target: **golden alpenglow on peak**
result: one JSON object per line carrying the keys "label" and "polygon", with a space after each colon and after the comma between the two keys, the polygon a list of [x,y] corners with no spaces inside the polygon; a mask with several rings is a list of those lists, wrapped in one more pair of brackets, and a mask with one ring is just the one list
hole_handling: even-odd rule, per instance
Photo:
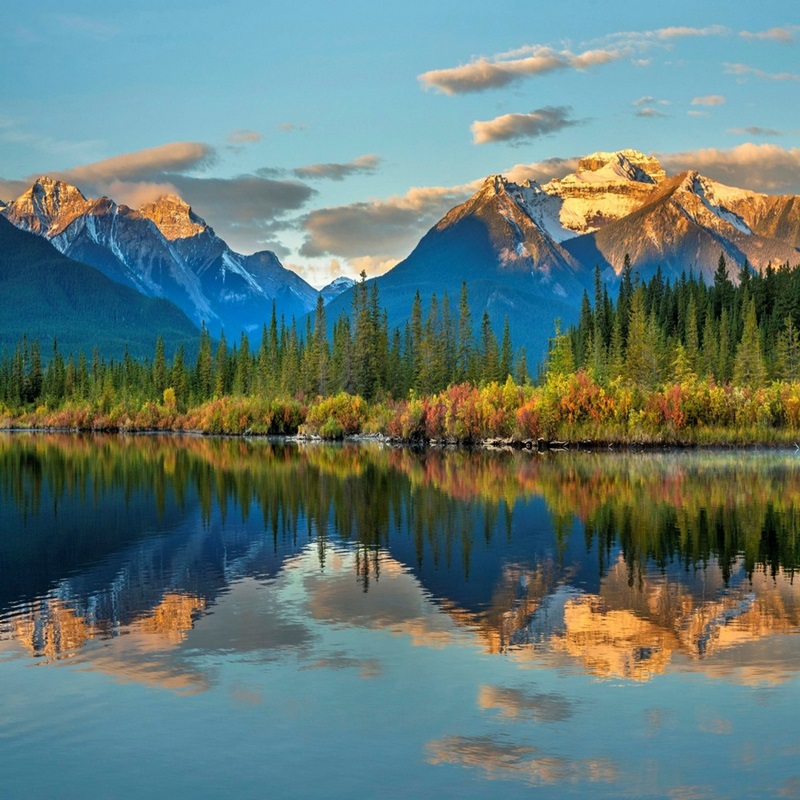
{"label": "golden alpenglow on peak", "polygon": [[139,210],[140,214],[153,222],[165,238],[171,241],[173,240],[192,237],[205,231],[207,227],[204,221],[194,214],[190,206],[179,196],[171,194],[161,196],[154,202],[141,206]]}
{"label": "golden alpenglow on peak", "polygon": [[578,172],[596,172],[611,164],[626,164],[638,169],[651,179],[653,183],[658,183],[666,177],[666,173],[657,159],[646,155],[640,151],[628,148],[613,152],[595,152],[580,159],[578,165]]}

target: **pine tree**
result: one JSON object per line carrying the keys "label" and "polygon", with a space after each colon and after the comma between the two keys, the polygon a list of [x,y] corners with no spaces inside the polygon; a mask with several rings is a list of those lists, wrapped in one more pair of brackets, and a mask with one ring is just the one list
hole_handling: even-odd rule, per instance
{"label": "pine tree", "polygon": [[791,316],[785,316],[784,327],[779,335],[777,344],[776,377],[781,380],[788,381],[800,381],[800,334]]}
{"label": "pine tree", "polygon": [[645,309],[645,294],[643,286],[639,285],[635,290],[631,300],[628,330],[628,340],[625,361],[625,377],[635,384],[645,386],[653,386],[657,378],[657,357],[653,335],[653,328]]}
{"label": "pine tree", "polygon": [[246,396],[250,394],[252,389],[252,369],[253,367],[249,344],[249,340],[245,332],[242,331],[235,367],[232,390],[235,395],[242,395]]}
{"label": "pine tree", "polygon": [[508,316],[505,315],[502,342],[500,352],[500,368],[499,377],[501,381],[506,380],[512,373],[513,369],[512,358],[513,360],[512,344]]}
{"label": "pine tree", "polygon": [[572,375],[575,370],[575,363],[570,336],[561,332],[561,319],[555,319],[555,334],[550,343],[546,373],[548,381],[556,377]]}
{"label": "pine tree", "polygon": [[204,323],[202,323],[198,353],[195,369],[195,384],[194,388],[197,398],[200,402],[210,399],[214,386],[213,365],[211,349],[211,338],[208,330]]}
{"label": "pine tree", "polygon": [[158,335],[152,369],[152,379],[153,387],[157,397],[161,398],[165,389],[167,388],[167,372],[164,349],[164,342],[162,336]]}
{"label": "pine tree", "polygon": [[189,400],[189,383],[185,359],[183,342],[181,343],[174,355],[173,360],[171,378],[171,386],[174,391],[178,410],[182,412],[185,411]]}
{"label": "pine tree", "polygon": [[228,378],[228,361],[227,344],[225,334],[223,329],[220,336],[220,340],[216,352],[214,374],[214,389],[213,393],[215,398],[223,397],[227,392],[229,383]]}
{"label": "pine tree", "polygon": [[767,376],[760,333],[758,328],[754,299],[750,298],[746,306],[744,318],[744,328],[741,340],[736,352],[733,377],[735,385],[753,388],[759,388],[765,384]]}
{"label": "pine tree", "polygon": [[472,355],[474,347],[472,328],[471,312],[469,304],[467,286],[466,282],[462,282],[459,303],[459,310],[457,340],[457,348],[455,378],[455,382],[464,382],[472,377]]}
{"label": "pine tree", "polygon": [[481,383],[499,380],[499,351],[496,337],[492,328],[490,318],[487,311],[484,311],[481,322],[481,375],[478,377]]}

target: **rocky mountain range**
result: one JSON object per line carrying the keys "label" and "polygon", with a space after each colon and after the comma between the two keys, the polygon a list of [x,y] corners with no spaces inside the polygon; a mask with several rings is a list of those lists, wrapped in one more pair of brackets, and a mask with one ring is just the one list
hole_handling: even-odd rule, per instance
{"label": "rocky mountain range", "polygon": [[[418,289],[425,300],[432,294],[456,296],[462,279],[468,282],[474,320],[487,310],[497,332],[508,317],[513,339],[537,359],[545,350],[557,316],[566,324],[576,318],[584,289],[591,290],[595,265],[599,265],[614,292],[627,253],[634,269],[645,280],[660,267],[665,278],[675,281],[691,271],[711,281],[721,253],[725,255],[733,280],[746,260],[756,270],[785,263],[800,264],[800,197],[772,196],[726,186],[692,171],[668,177],[657,159],[634,150],[595,153],[580,160],[575,173],[542,185],[532,181],[518,184],[498,174],[487,179],[474,196],[450,211],[426,234],[410,255],[377,281],[388,301],[390,324],[400,323]],[[332,310],[346,308],[348,293],[333,301]]]}
{"label": "rocky mountain range", "polygon": [[77,187],[43,176],[0,212],[15,226],[46,238],[64,255],[94,267],[114,281],[135,289],[146,297],[170,299],[197,325],[205,323],[214,335],[224,329],[229,336],[258,329],[269,317],[273,300],[279,315],[300,317],[315,307],[317,291],[295,273],[284,268],[273,252],[265,251],[246,256],[234,252],[182,199],[167,195],[136,210],[120,205],[109,198],[87,199]]}
{"label": "rocky mountain range", "polygon": [[[556,316],[566,324],[576,317],[584,289],[591,289],[595,265],[599,265],[613,292],[627,253],[636,272],[646,279],[660,267],[665,277],[674,281],[690,270],[710,281],[722,252],[730,265],[733,279],[745,261],[757,270],[800,261],[800,197],[773,196],[727,186],[693,171],[668,177],[656,158],[628,148],[615,152],[597,152],[579,160],[575,173],[541,185],[535,182],[516,183],[500,175],[490,176],[470,199],[451,210],[427,232],[406,259],[377,280],[392,326],[404,323],[417,290],[425,302],[435,293],[456,302],[462,281],[467,281],[475,324],[487,310],[498,332],[507,316],[514,340],[536,358],[544,351]],[[46,239],[61,253],[98,269],[111,279],[148,297],[170,299],[196,324],[205,323],[215,335],[224,328],[229,337],[258,330],[269,317],[273,301],[280,316],[300,318],[314,309],[319,293],[267,251],[244,256],[233,251],[180,197],[164,196],[135,210],[107,198],[87,199],[76,186],[43,176],[18,198],[0,208],[0,214],[16,226]],[[353,280],[341,277],[321,291],[332,320],[351,305]]]}

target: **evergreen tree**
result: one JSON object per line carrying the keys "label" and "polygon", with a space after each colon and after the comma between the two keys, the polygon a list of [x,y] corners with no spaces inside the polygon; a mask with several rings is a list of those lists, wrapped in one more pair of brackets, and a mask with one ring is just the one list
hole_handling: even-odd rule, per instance
{"label": "evergreen tree", "polygon": [[459,310],[457,340],[457,350],[455,376],[456,382],[464,382],[472,377],[472,357],[474,346],[472,328],[471,312],[469,304],[467,286],[466,282],[462,282],[459,303]]}
{"label": "evergreen tree", "polygon": [[754,298],[750,298],[745,311],[743,335],[736,351],[733,380],[735,385],[759,388],[765,384],[767,375],[756,315]]}
{"label": "evergreen tree", "polygon": [[167,387],[167,371],[165,358],[163,337],[159,336],[157,340],[156,345],[152,371],[152,381],[155,393],[158,398],[162,397],[164,391]]}
{"label": "evergreen tree", "polygon": [[781,380],[788,381],[800,381],[800,333],[791,316],[785,316],[784,327],[779,336],[777,344],[776,377]]}

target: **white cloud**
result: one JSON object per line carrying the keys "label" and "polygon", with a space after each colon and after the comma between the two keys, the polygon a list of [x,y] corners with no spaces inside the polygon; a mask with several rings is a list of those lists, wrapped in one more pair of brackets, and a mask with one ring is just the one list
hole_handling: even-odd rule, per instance
{"label": "white cloud", "polygon": [[694,97],[691,102],[691,106],[716,106],[724,104],[726,102],[726,98],[722,95],[714,94],[715,95],[710,95]]}
{"label": "white cloud", "polygon": [[502,115],[487,121],[474,121],[471,127],[474,144],[481,144],[500,141],[519,141],[525,139],[535,138],[559,131],[566,127],[577,124],[577,121],[569,118],[570,107],[561,106],[549,106],[527,113],[515,113]]}
{"label": "white cloud", "polygon": [[597,49],[575,54],[567,50],[558,51],[541,45],[534,45],[506,53],[499,54],[490,58],[482,57],[458,67],[427,71],[417,78],[427,88],[434,88],[445,94],[454,95],[502,87],[530,76],[545,74],[553,71],[568,69],[583,70],[620,59],[626,54],[622,51]]}
{"label": "white cloud", "polygon": [[795,33],[798,29],[798,26],[786,26],[784,27],[774,27],[764,31],[757,32],[741,31],[739,36],[752,40],[762,40],[775,41],[787,44],[792,44],[795,40]]}
{"label": "white cloud", "polygon": [[481,184],[480,180],[467,184],[450,187],[415,187],[402,195],[396,195],[383,200],[362,201],[346,205],[313,210],[302,220],[307,237],[300,250],[301,255],[312,257],[327,255],[347,258],[352,261],[369,257],[371,266],[407,255],[427,229],[433,225],[451,208],[471,196]]}

